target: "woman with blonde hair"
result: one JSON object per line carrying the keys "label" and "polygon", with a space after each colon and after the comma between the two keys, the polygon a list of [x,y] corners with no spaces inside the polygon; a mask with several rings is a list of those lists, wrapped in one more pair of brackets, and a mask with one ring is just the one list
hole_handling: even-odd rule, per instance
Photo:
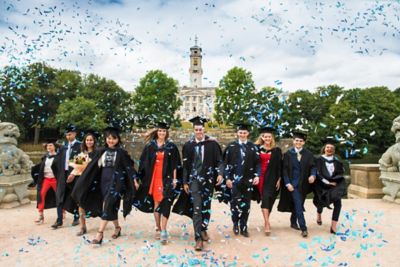
{"label": "woman with blonde hair", "polygon": [[172,141],[168,139],[169,135],[169,126],[165,123],[159,122],[157,127],[147,134],[145,138],[146,144],[141,155],[138,173],[138,177],[140,181],[140,186],[133,202],[135,207],[144,212],[153,212],[156,225],[156,239],[161,239],[162,244],[166,244],[168,239],[167,226],[168,219],[170,214],[171,206],[176,195],[175,190],[177,183],[177,174],[181,164],[180,155],[177,147]]}
{"label": "woman with blonde hair", "polygon": [[267,127],[260,129],[260,135],[255,143],[258,146],[261,166],[261,171],[259,184],[257,185],[259,196],[258,200],[261,200],[261,207],[264,220],[265,234],[268,236],[271,232],[271,228],[269,218],[275,201],[279,192],[281,179],[282,159],[282,152],[280,148],[276,146],[275,138],[274,135],[275,129],[271,127]]}

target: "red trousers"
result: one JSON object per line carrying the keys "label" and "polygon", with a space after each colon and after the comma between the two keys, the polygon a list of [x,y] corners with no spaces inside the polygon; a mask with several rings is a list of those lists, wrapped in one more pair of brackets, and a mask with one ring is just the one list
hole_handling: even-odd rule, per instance
{"label": "red trousers", "polygon": [[54,178],[47,178],[45,177],[43,181],[43,182],[40,194],[41,198],[41,202],[39,203],[38,204],[38,208],[39,212],[43,212],[45,204],[45,198],[48,191],[51,187],[56,193],[57,184],[57,180]]}

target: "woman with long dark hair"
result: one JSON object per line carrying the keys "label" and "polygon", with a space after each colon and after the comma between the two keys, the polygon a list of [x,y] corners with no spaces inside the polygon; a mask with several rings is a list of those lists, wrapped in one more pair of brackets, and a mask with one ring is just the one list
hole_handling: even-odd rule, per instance
{"label": "woman with long dark hair", "polygon": [[[115,229],[112,238],[115,239],[121,235],[121,228],[118,219],[118,215],[121,199],[123,200],[123,216],[126,217],[130,212],[132,208],[132,200],[138,184],[136,180],[136,172],[134,169],[134,163],[127,152],[121,145],[121,139],[118,128],[114,127],[107,127],[104,132],[105,142],[105,147],[96,151],[95,155],[83,172],[72,195],[80,207],[84,209],[88,215],[95,217],[100,215],[101,221],[95,239],[92,240],[92,244],[101,244],[103,239],[103,233],[109,221],[113,222]],[[135,181],[135,188],[132,182]]]}
{"label": "woman with long dark hair", "polygon": [[156,239],[161,239],[162,244],[166,244],[168,239],[167,224],[171,209],[172,203],[176,195],[175,190],[178,181],[177,174],[181,164],[179,152],[177,147],[172,141],[168,139],[169,135],[168,131],[169,127],[166,123],[158,123],[157,127],[147,134],[145,139],[146,143],[140,158],[140,163],[138,171],[138,176],[141,182],[137,193],[134,200],[133,205],[143,212],[153,212],[156,225]]}
{"label": "woman with long dark hair", "polygon": [[261,207],[264,220],[264,230],[266,235],[270,235],[271,229],[269,217],[280,189],[282,165],[282,152],[280,148],[276,146],[274,132],[275,134],[275,129],[271,127],[265,127],[260,130],[260,135],[255,143],[257,146],[258,144],[261,167],[260,183],[256,186],[258,187],[259,198],[261,201]]}
{"label": "woman with long dark hair", "polygon": [[[92,130],[87,130],[86,133],[83,138],[81,146],[81,152],[79,156],[83,158],[84,162],[81,168],[81,166],[77,166],[72,172],[73,173],[77,172],[78,175],[81,175],[87,165],[93,158],[95,154],[95,150],[97,149],[97,140],[99,136],[100,135],[96,132]],[[87,230],[86,223],[86,214],[85,210],[81,207],[79,207],[79,217],[81,228],[79,232],[78,231],[77,236],[81,236],[85,234],[86,234]],[[75,179],[77,179],[77,180],[81,177]]]}

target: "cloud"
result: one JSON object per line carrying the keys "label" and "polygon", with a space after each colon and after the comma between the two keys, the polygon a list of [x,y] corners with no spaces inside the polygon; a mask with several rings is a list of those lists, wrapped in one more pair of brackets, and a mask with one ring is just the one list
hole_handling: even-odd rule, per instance
{"label": "cloud", "polygon": [[400,68],[399,25],[400,3],[391,1],[336,1],[327,3],[314,1],[247,1],[243,0],[227,1],[110,1],[102,0],[73,2],[50,0],[16,2],[6,1],[0,11],[0,33],[4,40],[0,44],[0,65],[15,64],[22,65],[37,61],[44,61],[55,67],[75,69],[85,73],[95,73],[114,80],[126,90],[132,91],[141,79],[150,69],[161,69],[184,85],[189,85],[189,49],[194,43],[194,35],[198,36],[203,52],[204,86],[215,86],[231,67],[240,66],[252,72],[257,88],[274,85],[275,80],[281,80],[283,89],[291,91],[301,88],[312,90],[321,85],[336,83],[346,88],[384,85],[393,89],[399,87],[398,72]]}

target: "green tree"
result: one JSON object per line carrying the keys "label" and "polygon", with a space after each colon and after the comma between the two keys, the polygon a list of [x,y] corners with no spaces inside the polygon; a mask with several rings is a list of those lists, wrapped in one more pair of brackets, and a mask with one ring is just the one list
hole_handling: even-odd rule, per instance
{"label": "green tree", "polygon": [[255,111],[255,116],[250,118],[251,124],[257,128],[268,126],[272,126],[277,129],[280,134],[284,125],[282,118],[283,113],[287,111],[285,100],[282,90],[272,87],[263,87],[260,91],[256,93],[254,100],[252,100],[256,103],[252,105]]}
{"label": "green tree", "polygon": [[400,98],[400,87],[394,90],[394,94],[399,98]]}
{"label": "green tree", "polygon": [[23,134],[25,133],[24,128],[22,122],[22,110],[21,95],[26,88],[26,84],[27,78],[26,78],[22,69],[14,66],[6,66],[0,70],[0,121],[5,121],[14,123],[19,126],[20,130]]}
{"label": "green tree", "polygon": [[250,123],[252,118],[257,116],[256,108],[257,102],[255,101],[256,95],[255,87],[251,72],[250,72],[238,67],[234,67],[222,78],[216,91],[215,113],[214,116],[218,123],[222,123],[230,125],[240,121]]}
{"label": "green tree", "polygon": [[138,86],[136,88],[133,97],[134,109],[136,117],[135,124],[141,127],[145,127],[153,125],[158,121],[164,121],[169,124],[179,126],[179,118],[175,117],[175,113],[182,103],[182,101],[177,97],[178,91],[178,82],[161,71],[159,70],[151,70],[140,81]]}
{"label": "green tree", "polygon": [[133,120],[132,104],[131,95],[122,89],[115,81],[106,79],[96,75],[91,74],[84,78],[82,91],[78,93],[78,96],[82,96],[95,102],[98,109],[104,111],[106,123],[115,123],[119,125],[123,128],[132,126]]}
{"label": "green tree", "polygon": [[338,104],[334,104],[330,107],[329,114],[325,117],[324,121],[328,126],[327,131],[344,139],[349,147],[353,147],[353,153],[359,155],[370,151],[373,153],[383,153],[393,142],[393,135],[390,131],[392,120],[400,114],[400,99],[395,97],[395,94],[386,87],[370,87],[372,88],[361,89],[357,88],[346,91],[342,101]]}
{"label": "green tree", "polygon": [[48,121],[48,119],[55,115],[59,102],[57,95],[58,91],[54,89],[53,82],[56,76],[56,70],[43,63],[35,63],[28,66],[25,70],[25,74],[29,80],[27,81],[26,88],[21,96],[21,100],[23,108],[22,112],[23,118],[23,124],[26,130],[34,128],[35,132],[34,139],[34,144],[38,143],[39,137],[40,129],[44,127]]}
{"label": "green tree", "polygon": [[96,102],[91,99],[86,99],[81,96],[79,96],[71,100],[67,100],[62,103],[58,108],[53,125],[57,125],[60,129],[64,129],[68,124],[72,123],[76,125],[80,130],[91,129],[100,131],[104,129],[107,125],[106,120],[106,115],[104,111],[98,108]]}

